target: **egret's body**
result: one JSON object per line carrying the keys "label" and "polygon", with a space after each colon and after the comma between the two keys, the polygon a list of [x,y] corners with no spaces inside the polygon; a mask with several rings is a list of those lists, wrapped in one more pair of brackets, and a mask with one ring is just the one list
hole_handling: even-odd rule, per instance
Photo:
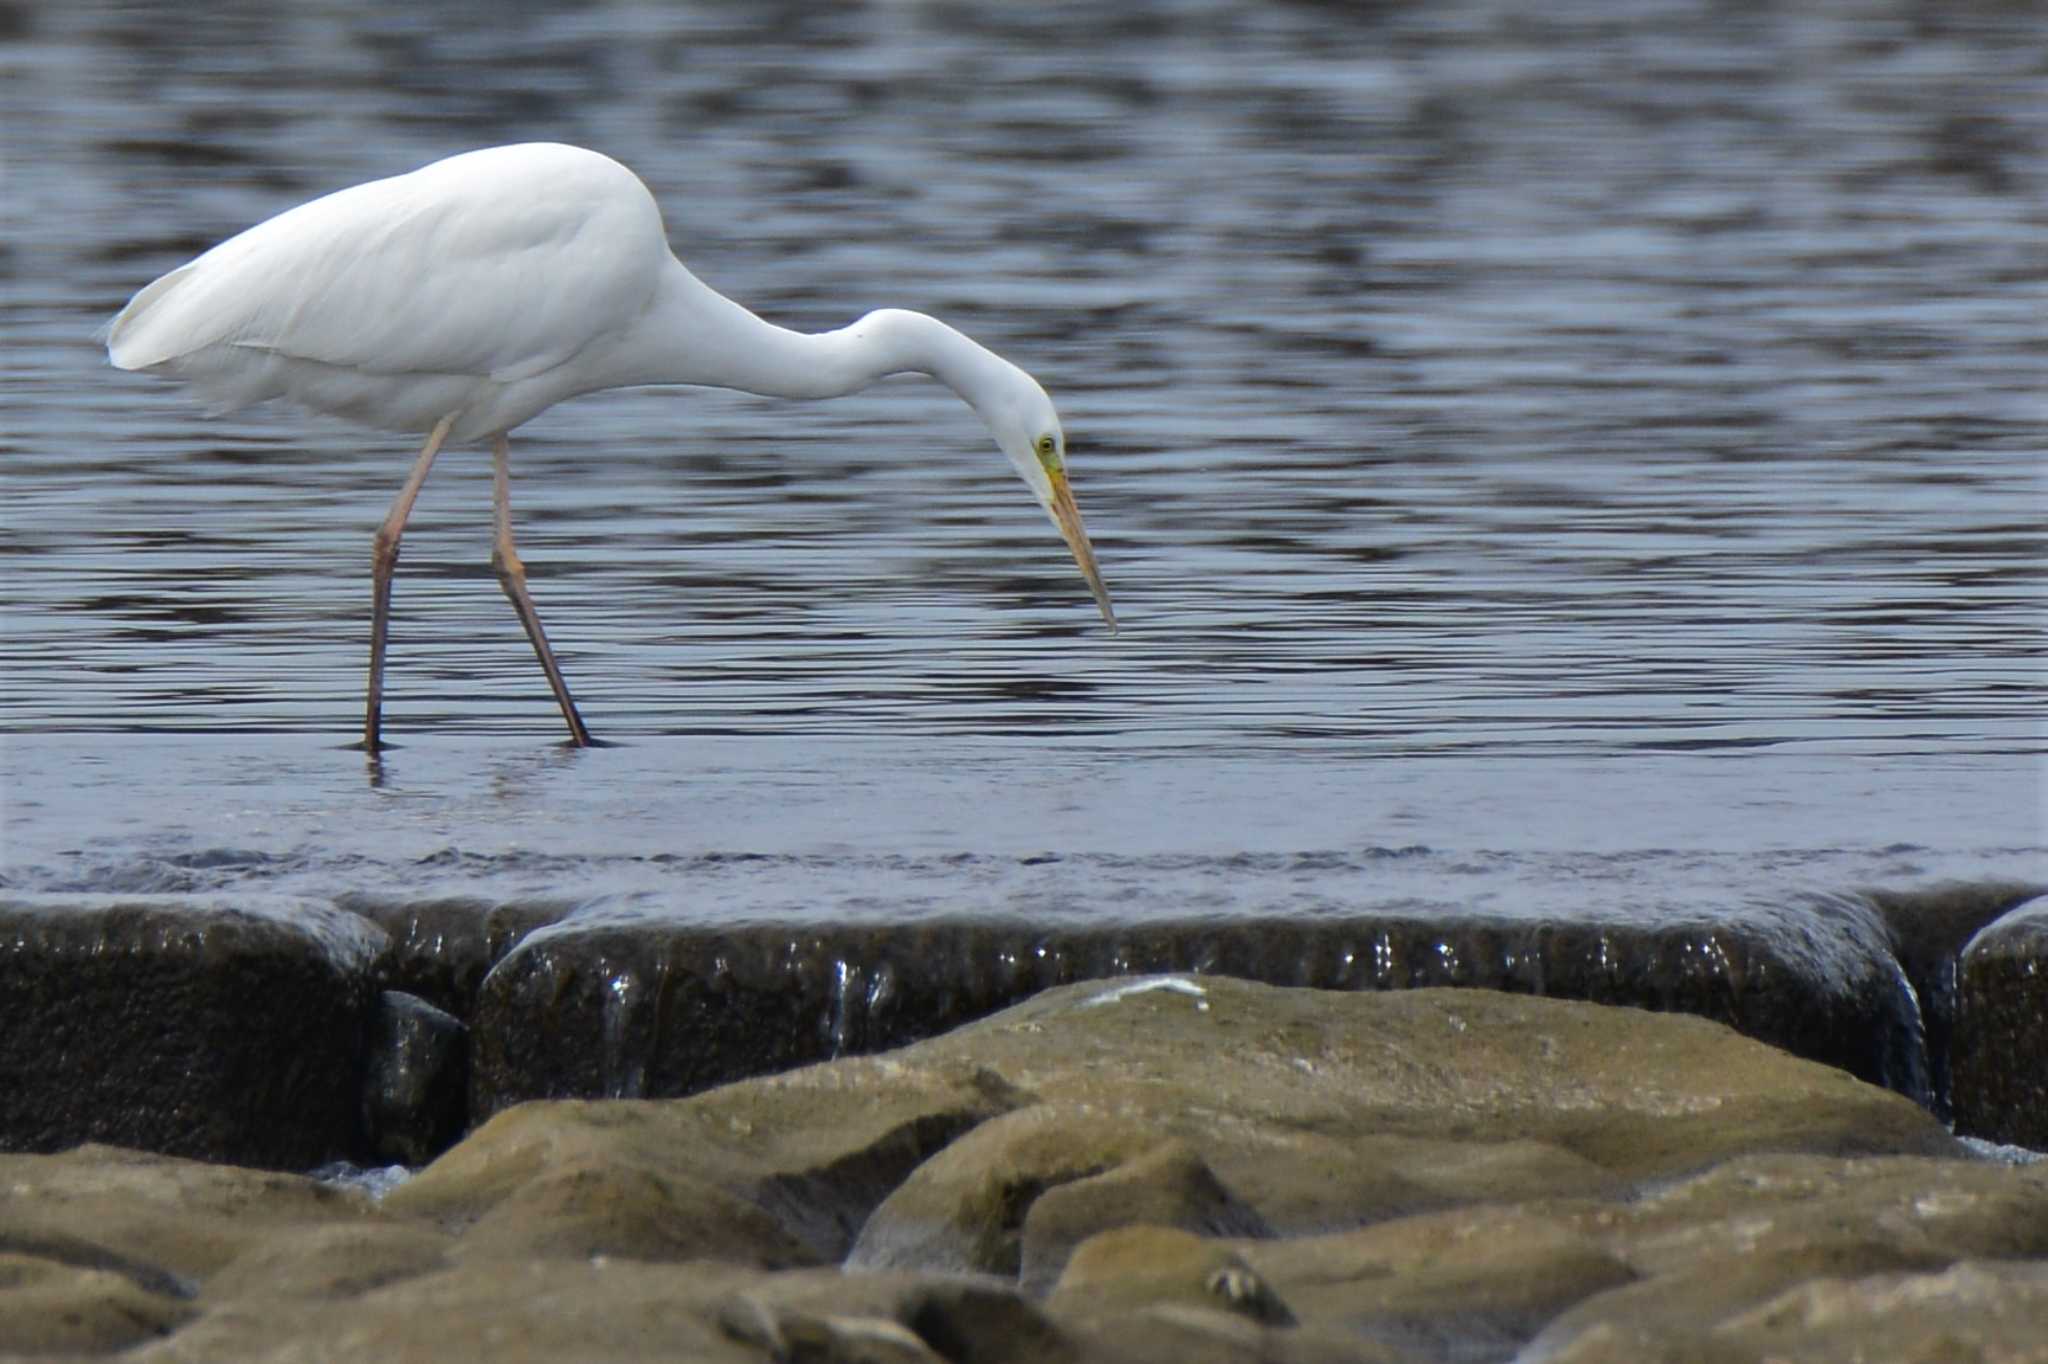
{"label": "egret's body", "polygon": [[844,329],[809,336],[770,324],[701,283],[671,254],[657,204],[636,175],[599,153],[549,143],[477,150],[308,202],[255,226],[145,287],[112,322],[107,350],[116,367],[162,373],[193,385],[223,411],[276,397],[378,428],[427,434],[427,442],[375,540],[369,694],[364,745],[380,748],[380,703],[391,572],[410,507],[443,444],[489,440],[495,453],[496,569],[531,638],[577,744],[590,742],[528,598],[510,530],[506,433],[558,401],[602,389],[647,384],[707,385],[788,398],[826,398],[855,392],[892,373],[926,373],[944,382],[972,406],[1065,536],[1112,630],[1115,622],[1064,474],[1064,438],[1053,404],[1030,375],[931,317],[896,309],[870,313]]}

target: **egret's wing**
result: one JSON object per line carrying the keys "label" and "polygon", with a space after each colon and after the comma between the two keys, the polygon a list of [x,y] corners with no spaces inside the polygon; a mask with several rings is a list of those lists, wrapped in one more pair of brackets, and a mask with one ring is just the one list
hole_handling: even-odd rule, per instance
{"label": "egret's wing", "polygon": [[512,383],[560,364],[594,339],[631,323],[645,308],[668,251],[657,208],[636,177],[604,158],[563,148],[504,148],[447,160],[411,174],[353,187],[294,208],[229,240],[145,288],[116,319],[110,331],[109,356],[123,369],[148,369],[224,345],[379,375],[461,375]]}

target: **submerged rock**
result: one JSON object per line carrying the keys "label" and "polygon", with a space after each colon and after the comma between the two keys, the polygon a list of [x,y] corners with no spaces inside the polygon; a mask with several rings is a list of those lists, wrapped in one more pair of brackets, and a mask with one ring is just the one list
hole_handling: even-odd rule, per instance
{"label": "submerged rock", "polygon": [[0,902],[0,1150],[47,1151],[93,1140],[269,1167],[304,1169],[357,1151],[366,1021],[376,992],[372,969],[386,936],[367,921],[319,902],[258,896],[35,896]]}

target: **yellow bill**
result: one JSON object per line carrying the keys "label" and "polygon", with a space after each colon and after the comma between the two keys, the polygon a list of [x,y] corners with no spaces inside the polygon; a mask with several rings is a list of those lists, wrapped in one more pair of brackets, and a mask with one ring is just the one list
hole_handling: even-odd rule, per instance
{"label": "yellow bill", "polygon": [[1051,490],[1050,510],[1054,521],[1075,558],[1110,632],[1115,634],[1117,627],[1110,599],[1101,577],[1089,539],[1063,469],[1049,470]]}

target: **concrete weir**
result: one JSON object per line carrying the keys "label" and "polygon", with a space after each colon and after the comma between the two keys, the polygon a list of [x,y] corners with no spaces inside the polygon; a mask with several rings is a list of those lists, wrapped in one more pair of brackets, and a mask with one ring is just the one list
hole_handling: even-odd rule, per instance
{"label": "concrete weir", "polygon": [[[1902,1094],[1992,1141],[2040,1141],[2017,1094],[2048,1049],[2048,1028],[2014,956],[2041,952],[2041,935],[1998,927],[2038,913],[2040,887],[1990,882],[1905,892],[1789,896],[1780,904],[1581,918],[1383,914],[1119,921],[1113,911],[1048,919],[960,917],[896,923],[702,923],[679,906],[347,898],[329,901],[237,896],[25,896],[0,902],[0,1150],[49,1151],[92,1140],[276,1168],[306,1168],[332,1158],[424,1160],[494,1114],[530,1098],[668,1098],[840,1056],[878,1052],[942,1034],[1059,984],[1179,970],[1337,992],[1466,987],[1697,1015]],[[1957,965],[1973,938],[1977,969],[1964,971],[1964,1025],[1955,1022]]]}

